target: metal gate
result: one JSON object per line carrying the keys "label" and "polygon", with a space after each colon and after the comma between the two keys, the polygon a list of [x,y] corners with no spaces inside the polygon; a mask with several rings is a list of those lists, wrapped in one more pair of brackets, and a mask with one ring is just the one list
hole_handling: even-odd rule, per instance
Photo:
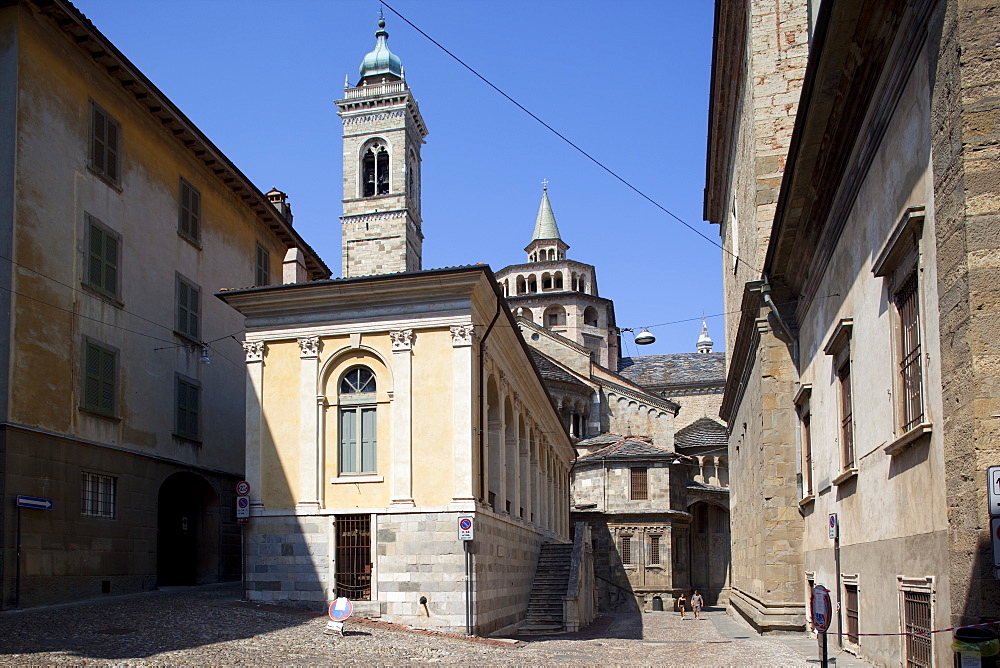
{"label": "metal gate", "polygon": [[336,562],[335,589],[337,597],[345,597],[352,600],[371,600],[371,575],[372,571],[370,515],[342,515],[335,519],[336,545]]}

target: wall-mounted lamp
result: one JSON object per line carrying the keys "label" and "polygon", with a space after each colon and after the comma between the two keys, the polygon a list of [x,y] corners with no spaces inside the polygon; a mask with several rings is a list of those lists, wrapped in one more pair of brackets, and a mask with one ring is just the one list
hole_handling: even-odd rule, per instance
{"label": "wall-mounted lamp", "polygon": [[200,363],[206,365],[211,364],[211,359],[209,356],[208,350],[209,350],[207,345],[203,345],[202,348],[201,356],[199,360]]}

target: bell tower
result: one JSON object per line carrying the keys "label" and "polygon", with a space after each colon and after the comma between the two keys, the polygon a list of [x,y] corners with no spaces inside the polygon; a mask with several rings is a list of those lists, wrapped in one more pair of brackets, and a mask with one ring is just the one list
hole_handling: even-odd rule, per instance
{"label": "bell tower", "polygon": [[346,80],[344,98],[336,102],[343,125],[343,157],[342,274],[344,278],[420,270],[422,266],[422,222],[420,210],[420,152],[427,130],[417,104],[406,83],[400,59],[389,51],[384,19],[380,19],[375,48],[365,56],[360,68],[360,79],[353,88]]}

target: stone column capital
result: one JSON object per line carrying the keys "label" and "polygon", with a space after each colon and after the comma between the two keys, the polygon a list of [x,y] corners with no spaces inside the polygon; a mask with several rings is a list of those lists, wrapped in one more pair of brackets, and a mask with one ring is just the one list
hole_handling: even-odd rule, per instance
{"label": "stone column capital", "polygon": [[454,325],[450,327],[454,347],[472,346],[477,337],[474,326],[471,322],[458,325]]}
{"label": "stone column capital", "polygon": [[407,329],[405,330],[397,330],[389,332],[392,344],[392,352],[398,352],[409,351],[412,349],[413,337],[413,329]]}
{"label": "stone column capital", "polygon": [[265,351],[265,343],[262,341],[242,341],[242,345],[245,352],[245,359],[246,363],[262,362]]}
{"label": "stone column capital", "polygon": [[296,339],[300,348],[300,358],[317,358],[321,347],[318,335],[313,337],[303,337]]}

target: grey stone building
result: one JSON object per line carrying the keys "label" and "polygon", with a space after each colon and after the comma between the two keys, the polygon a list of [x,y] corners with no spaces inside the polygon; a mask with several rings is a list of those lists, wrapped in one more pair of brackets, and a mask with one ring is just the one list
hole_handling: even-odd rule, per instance
{"label": "grey stone building", "polygon": [[843,647],[880,665],[944,665],[953,662],[949,634],[928,632],[998,619],[1000,595],[991,556],[986,469],[1000,463],[996,340],[1000,340],[1000,302],[996,278],[1000,268],[1000,169],[995,155],[1000,136],[1000,67],[994,53],[1000,34],[1000,2],[827,0],[816,7],[804,0],[761,11],[754,2],[718,2],[705,217],[718,224],[727,250],[727,310],[738,312],[727,324],[729,370],[722,412],[728,424],[733,477],[733,607],[762,629],[805,627],[808,593],[814,583],[828,586],[837,608],[834,624]]}
{"label": "grey stone building", "polygon": [[728,598],[729,558],[728,467],[723,426],[717,419],[724,383],[725,354],[712,352],[713,344],[704,321],[696,347],[698,352],[622,358],[612,299],[597,295],[597,267],[567,258],[568,244],[560,237],[547,187],[543,191],[531,242],[526,248],[528,263],[506,267],[496,273],[529,345],[535,350],[536,364],[576,445],[578,457],[573,466],[572,519],[590,525],[594,542],[595,572],[601,608],[610,611],[652,609],[655,600],[669,607],[677,594],[698,588],[709,602],[724,601]]}

